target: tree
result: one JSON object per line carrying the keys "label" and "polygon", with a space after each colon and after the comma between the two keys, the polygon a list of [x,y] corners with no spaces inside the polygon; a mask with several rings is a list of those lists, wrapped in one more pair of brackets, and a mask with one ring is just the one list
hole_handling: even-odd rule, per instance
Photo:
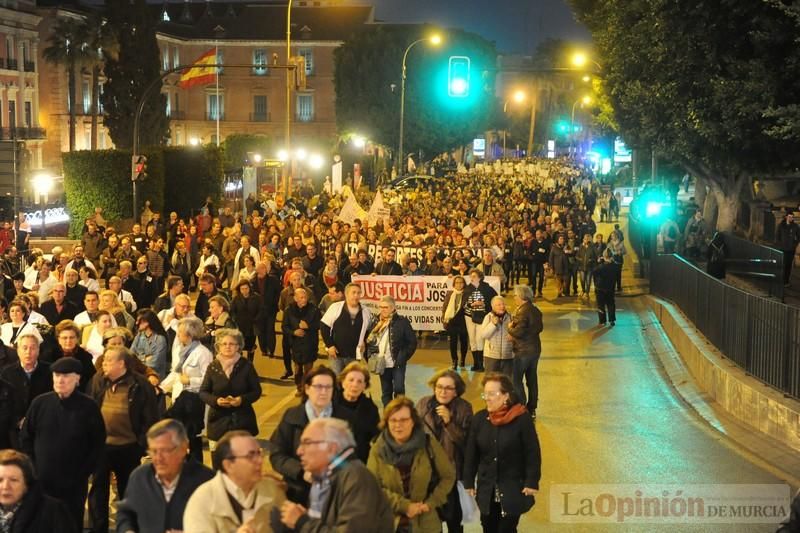
{"label": "tree", "polygon": [[62,18],[57,21],[51,34],[47,39],[48,45],[43,51],[43,56],[46,61],[57,66],[64,66],[67,72],[68,82],[69,141],[69,152],[73,151],[75,147],[76,111],[76,79],[75,72],[77,66],[83,62],[86,56],[86,45],[84,28],[80,20],[72,18]]}
{"label": "tree", "polygon": [[800,101],[797,53],[798,26],[794,17],[776,6],[777,2],[727,2],[719,0],[572,0],[573,8],[592,33],[603,69],[604,84],[621,132],[631,146],[652,148],[675,161],[707,183],[719,209],[716,227],[721,230],[733,229],[742,193],[753,176],[790,169],[800,164],[800,154],[789,140],[774,137],[769,134],[777,125],[777,118],[769,114],[770,109],[780,109]]}
{"label": "tree", "polygon": [[100,13],[94,12],[87,17],[83,24],[82,32],[85,36],[88,50],[85,60],[91,69],[91,81],[92,85],[91,92],[91,150],[97,150],[99,103],[100,97],[99,93],[100,89],[99,79],[104,65],[104,56],[116,58],[119,51],[119,44],[115,35],[110,26]]}
{"label": "tree", "polygon": [[[105,124],[115,145],[119,148],[130,148],[133,141],[133,123],[138,104],[149,84],[160,77],[160,55],[155,32],[155,22],[144,0],[113,0],[106,3],[107,24],[119,43],[118,55],[108,49],[104,49],[106,84],[101,98],[105,114]],[[151,146],[163,144],[169,133],[169,121],[166,115],[166,102],[159,85],[150,94],[145,104],[140,123],[140,146]]]}
{"label": "tree", "polygon": [[[462,146],[487,129],[494,104],[494,68],[496,52],[493,44],[474,34],[456,30],[449,30],[440,49],[424,43],[417,44],[408,55],[405,103],[405,147],[408,152],[422,151],[428,157]],[[376,25],[349,38],[334,52],[337,126],[341,135],[359,133],[380,144],[396,148],[398,137],[402,58],[407,46],[415,40],[433,32],[430,28],[417,26],[396,26]],[[448,58],[453,54],[471,57],[470,98],[456,99],[447,97],[447,78]]]}

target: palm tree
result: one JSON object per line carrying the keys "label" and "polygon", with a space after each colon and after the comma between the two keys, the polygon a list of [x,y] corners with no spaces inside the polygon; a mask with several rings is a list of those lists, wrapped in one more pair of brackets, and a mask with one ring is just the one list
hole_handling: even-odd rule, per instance
{"label": "palm tree", "polygon": [[69,18],[64,18],[57,21],[53,28],[52,34],[47,39],[48,45],[43,51],[43,56],[46,61],[55,65],[62,65],[66,67],[68,76],[69,122],[69,152],[73,151],[75,147],[76,98],[76,78],[75,73],[76,65],[80,63],[86,47],[81,20]]}
{"label": "palm tree", "polygon": [[116,57],[119,49],[119,44],[116,36],[101,14],[93,13],[83,22],[83,31],[87,38],[87,65],[91,67],[92,76],[91,103],[91,150],[97,150],[98,128],[99,94],[99,81],[104,62],[104,56]]}

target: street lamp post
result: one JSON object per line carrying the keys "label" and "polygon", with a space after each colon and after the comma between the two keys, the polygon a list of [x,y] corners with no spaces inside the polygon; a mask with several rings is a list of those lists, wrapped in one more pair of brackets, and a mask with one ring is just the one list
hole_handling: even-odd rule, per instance
{"label": "street lamp post", "polygon": [[[526,96],[525,92],[521,90],[516,90],[513,95],[512,98],[514,102],[519,103],[523,102],[525,100]],[[503,158],[505,158],[506,152],[506,136],[507,132],[505,128],[503,131]],[[508,105],[511,99],[506,99],[503,106],[503,113],[506,114]]]}
{"label": "street lamp post", "polygon": [[398,175],[402,175],[402,160],[404,152],[404,108],[406,73],[406,63],[407,57],[411,49],[416,45],[425,41],[429,41],[435,45],[441,44],[441,36],[437,35],[419,39],[411,43],[406,49],[404,53],[402,63],[401,86],[400,122],[399,129],[399,143],[397,160],[398,170]]}
{"label": "street lamp post", "polygon": [[573,104],[571,113],[570,130],[570,142],[569,146],[570,150],[570,155],[574,156],[574,119],[576,106],[580,103],[585,105],[589,105],[592,101],[591,97],[587,95],[577,100]]}
{"label": "street lamp post", "polygon": [[[294,73],[291,68],[286,70],[286,106],[285,129],[285,137],[284,144],[288,154],[291,154],[291,105],[292,77]],[[286,64],[291,66],[291,12],[293,0],[288,0],[286,20],[287,27],[286,32]],[[287,199],[288,198],[290,186],[292,167],[291,155],[289,155],[289,160],[285,166],[286,176],[285,191]]]}

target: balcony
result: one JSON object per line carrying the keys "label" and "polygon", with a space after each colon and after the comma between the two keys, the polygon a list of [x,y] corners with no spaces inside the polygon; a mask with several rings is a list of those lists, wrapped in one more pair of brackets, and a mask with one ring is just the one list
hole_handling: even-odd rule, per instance
{"label": "balcony", "polygon": [[271,113],[265,112],[256,112],[254,113],[250,113],[250,122],[271,122]]}
{"label": "balcony", "polygon": [[46,133],[43,128],[18,127],[12,128],[5,127],[0,129],[0,139],[5,140],[11,140],[15,139],[20,140],[27,140],[46,139]]}
{"label": "balcony", "polygon": [[6,68],[9,70],[18,70],[18,60],[14,59],[7,59],[6,62]]}
{"label": "balcony", "polygon": [[171,110],[167,115],[170,120],[185,120],[186,118],[186,112],[183,110]]}
{"label": "balcony", "polygon": [[297,113],[295,117],[296,122],[307,123],[309,122],[313,122],[315,118],[314,113]]}
{"label": "balcony", "polygon": [[36,67],[35,62],[31,61],[24,61],[23,65],[24,67],[24,72],[36,72]]}
{"label": "balcony", "polygon": [[[206,120],[209,121],[216,121],[217,119],[217,114],[212,112],[207,112],[206,115]],[[225,118],[225,114],[224,112],[220,114],[219,115],[219,120],[224,122]]]}

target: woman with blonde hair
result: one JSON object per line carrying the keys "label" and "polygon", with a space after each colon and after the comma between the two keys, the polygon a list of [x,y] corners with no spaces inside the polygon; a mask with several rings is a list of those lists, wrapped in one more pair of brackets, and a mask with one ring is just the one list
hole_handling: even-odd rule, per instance
{"label": "woman with blonde hair", "polygon": [[116,324],[124,326],[132,330],[135,324],[135,320],[127,311],[123,302],[121,302],[116,292],[110,289],[107,289],[100,292],[99,297],[99,302],[98,309],[108,311],[113,317]]}

